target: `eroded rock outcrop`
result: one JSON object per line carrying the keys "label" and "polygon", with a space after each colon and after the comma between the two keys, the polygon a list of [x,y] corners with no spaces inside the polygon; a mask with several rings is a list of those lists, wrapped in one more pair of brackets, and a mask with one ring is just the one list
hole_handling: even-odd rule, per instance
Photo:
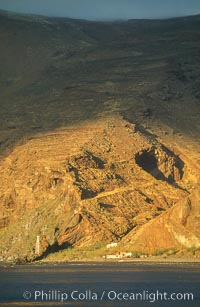
{"label": "eroded rock outcrop", "polygon": [[137,164],[157,179],[166,181],[169,183],[175,183],[182,179],[184,173],[183,170],[184,166],[184,162],[177,156],[175,154],[165,147],[159,144],[156,146],[154,146],[146,150],[146,149],[136,155],[136,160]]}
{"label": "eroded rock outcrop", "polygon": [[[14,256],[29,259],[40,258],[51,252],[71,246],[79,246],[91,244],[100,241],[119,241],[129,233],[136,230],[140,232],[141,227],[172,206],[178,201],[187,196],[188,192],[184,191],[185,186],[184,175],[184,162],[169,150],[157,141],[147,137],[133,125],[124,120],[118,115],[86,124],[79,129],[67,129],[59,133],[54,133],[47,135],[40,135],[15,148],[12,153],[1,163],[1,203],[0,232],[2,240],[0,252],[4,260]],[[183,207],[181,221],[182,228],[189,209]],[[36,242],[38,235],[40,239],[40,249],[36,253]]]}

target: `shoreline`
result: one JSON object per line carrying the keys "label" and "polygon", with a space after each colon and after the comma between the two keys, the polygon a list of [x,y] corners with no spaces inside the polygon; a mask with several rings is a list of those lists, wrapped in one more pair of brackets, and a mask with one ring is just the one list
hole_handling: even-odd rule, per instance
{"label": "shoreline", "polygon": [[117,260],[115,259],[110,259],[104,260],[99,258],[99,259],[73,259],[65,260],[67,259],[59,260],[50,260],[46,259],[27,262],[18,263],[10,261],[0,261],[0,267],[5,266],[19,266],[28,265],[32,266],[37,265],[51,265],[78,264],[76,265],[83,264],[97,264],[101,265],[112,264],[152,264],[156,265],[175,264],[200,264],[200,258],[195,258],[183,257],[179,258],[171,257],[150,257],[146,258],[126,258]]}
{"label": "shoreline", "polygon": [[160,257],[156,259],[155,258],[143,259],[136,259],[138,258],[132,259],[125,259],[115,260],[117,259],[110,260],[112,259],[106,260],[98,259],[94,259],[68,260],[59,260],[55,261],[49,260],[43,260],[35,261],[31,263],[27,263],[27,264],[34,265],[50,265],[75,264],[73,265],[85,264],[85,265],[93,263],[94,264],[104,265],[109,264],[152,264],[156,265],[169,264],[200,264],[200,258],[196,259],[182,258],[176,259],[178,258],[162,258]]}
{"label": "shoreline", "polygon": [[173,264],[180,263],[190,263],[188,264],[199,263],[200,265],[200,259],[190,259],[186,258],[174,259],[164,259],[160,258],[158,259],[154,259],[150,258],[152,259],[125,259],[117,260],[119,261],[109,259],[109,260],[88,259],[76,260],[67,260],[69,261],[64,260],[52,261],[36,261],[32,264],[36,263],[43,264],[59,264],[80,263],[86,263],[84,264],[91,263],[97,263],[102,264],[117,263],[115,264],[124,263],[147,263],[160,264],[175,263]]}

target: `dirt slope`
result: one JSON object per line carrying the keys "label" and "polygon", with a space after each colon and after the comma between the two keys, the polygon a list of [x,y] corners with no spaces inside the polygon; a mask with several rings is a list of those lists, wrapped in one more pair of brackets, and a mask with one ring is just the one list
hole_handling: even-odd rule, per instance
{"label": "dirt slope", "polygon": [[123,243],[133,246],[138,250],[150,253],[156,250],[175,248],[179,249],[184,248],[200,247],[200,233],[199,229],[200,217],[200,194],[198,188],[188,197],[179,201],[178,203],[155,219],[141,227],[138,231],[132,231],[127,235],[123,241]]}

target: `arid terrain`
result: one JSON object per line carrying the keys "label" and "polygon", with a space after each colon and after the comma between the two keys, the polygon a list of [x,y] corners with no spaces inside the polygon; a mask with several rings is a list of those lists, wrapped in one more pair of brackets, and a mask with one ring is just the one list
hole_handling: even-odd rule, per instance
{"label": "arid terrain", "polygon": [[123,251],[155,255],[166,252],[177,255],[200,258],[200,78],[200,16],[177,18],[166,20],[135,20],[112,22],[100,22],[11,14],[1,11],[0,19],[0,261],[30,261],[43,258],[57,252],[70,249],[83,251],[87,248],[97,250],[107,243],[118,242],[118,248],[113,252]]}

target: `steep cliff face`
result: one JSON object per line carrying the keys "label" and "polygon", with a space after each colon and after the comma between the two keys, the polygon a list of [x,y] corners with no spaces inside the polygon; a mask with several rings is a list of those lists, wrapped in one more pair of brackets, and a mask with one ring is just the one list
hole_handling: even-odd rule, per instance
{"label": "steep cliff face", "polygon": [[[45,255],[51,252],[71,246],[79,246],[91,244],[101,241],[119,241],[129,233],[136,232],[138,237],[146,224],[189,194],[185,190],[187,186],[184,176],[184,162],[171,151],[154,139],[146,136],[134,125],[124,120],[119,116],[112,116],[85,124],[81,128],[73,129],[69,128],[57,133],[53,132],[47,135],[39,135],[16,147],[1,165],[0,189],[1,193],[1,207],[0,232],[2,240],[0,251],[2,259],[13,259],[27,257],[27,259],[34,259]],[[184,224],[184,217],[181,217],[180,225]],[[37,237],[41,245],[36,248]],[[158,233],[162,234],[161,228]],[[163,245],[167,242],[163,240]]]}
{"label": "steep cliff face", "polygon": [[137,164],[157,179],[166,181],[170,183],[177,183],[178,181],[182,179],[184,173],[183,170],[184,166],[184,162],[177,156],[172,152],[170,150],[163,146],[154,146],[146,150],[144,150],[136,155],[136,160]]}

